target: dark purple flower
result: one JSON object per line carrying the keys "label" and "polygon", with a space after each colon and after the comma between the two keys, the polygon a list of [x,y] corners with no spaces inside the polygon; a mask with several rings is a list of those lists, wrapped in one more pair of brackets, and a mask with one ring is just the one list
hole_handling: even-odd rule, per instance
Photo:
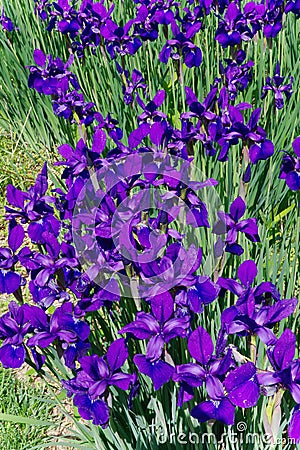
{"label": "dark purple flower", "polygon": [[75,90],[64,94],[63,94],[52,101],[54,114],[67,120],[71,123],[78,123],[83,124],[87,126],[91,124],[94,119],[94,108],[95,104],[91,102],[85,102],[83,94],[80,93]]}
{"label": "dark purple flower", "polygon": [[293,81],[293,77],[289,77],[291,82],[285,85],[283,85],[284,79],[280,74],[280,64],[277,62],[273,78],[269,77],[266,80],[266,85],[263,86],[262,91],[262,95],[261,97],[263,100],[266,96],[268,91],[273,91],[275,100],[275,105],[277,109],[282,109],[284,105],[284,101],[283,94],[285,94],[286,98],[289,99],[293,93],[292,86]]}
{"label": "dark purple flower", "polygon": [[263,390],[274,392],[279,388],[289,390],[293,398],[297,404],[294,409],[288,429],[289,437],[294,438],[296,442],[300,442],[299,425],[300,384],[300,359],[293,360],[296,348],[296,337],[292,331],[288,329],[286,329],[277,341],[268,347],[267,352],[269,360],[274,370],[275,371],[263,371],[258,375],[259,383],[263,386]]}
{"label": "dark purple flower", "polygon": [[235,59],[224,59],[227,65],[225,66],[220,62],[220,73],[223,79],[223,82],[226,86],[228,90],[230,100],[234,101],[239,91],[244,91],[252,80],[252,68],[255,62],[249,61],[243,64],[246,57],[244,50],[239,50]]}
{"label": "dark purple flower", "polygon": [[[142,100],[139,95],[136,96],[137,102],[144,112],[138,116],[139,123],[145,123],[160,122],[168,116],[157,109],[164,103],[165,97],[165,90],[158,90],[153,99],[145,105],[145,104]],[[150,126],[149,128],[148,134],[150,131]]]}
{"label": "dark purple flower", "polygon": [[10,18],[6,16],[5,17],[4,8],[2,8],[2,10],[0,18],[0,24],[5,31],[12,32],[13,30],[17,30],[17,29]]}
{"label": "dark purple flower", "polygon": [[218,235],[226,234],[225,243],[226,244],[225,251],[235,254],[240,255],[245,251],[242,246],[237,243],[238,233],[243,233],[251,242],[260,242],[258,231],[257,220],[254,218],[247,219],[240,221],[240,220],[245,213],[246,205],[241,197],[237,197],[230,206],[230,213],[228,214],[221,211],[218,212],[219,221],[213,226],[213,232]]}
{"label": "dark purple flower", "polygon": [[25,313],[25,309],[28,305],[19,306],[14,302],[10,302],[9,306],[9,310],[7,313],[0,317],[0,339],[3,340],[0,350],[0,360],[5,368],[17,368],[21,367],[25,360],[26,355],[23,341],[31,326],[29,319]]}
{"label": "dark purple flower", "polygon": [[110,19],[108,19],[104,25],[101,30],[101,35],[105,38],[107,50],[111,58],[115,59],[119,53],[123,58],[126,54],[133,55],[138,51],[142,44],[141,40],[137,37],[129,34],[131,29],[134,24],[134,20],[129,20],[123,27],[119,27],[115,22]]}
{"label": "dark purple flower", "polygon": [[[238,138],[242,140],[244,147],[249,148],[249,157],[251,162],[255,164],[260,160],[265,160],[274,154],[274,146],[272,142],[266,138],[266,131],[258,125],[259,118],[262,110],[258,108],[253,111],[247,124],[244,124],[244,118],[240,111],[249,107],[249,104],[242,104],[228,107],[228,113],[230,120],[229,125],[231,125],[219,141],[219,143],[222,147],[218,160],[227,161],[228,153],[230,144],[238,144]],[[222,99],[221,106],[223,110],[223,102],[227,108],[228,100],[223,98],[226,97],[225,93],[221,96],[222,91],[221,89],[219,104]],[[225,121],[228,121],[227,115],[225,115]]]}
{"label": "dark purple flower", "polygon": [[[266,282],[260,283],[257,287],[252,287],[253,282],[257,274],[257,269],[256,265],[253,261],[249,260],[241,264],[238,270],[238,276],[242,282],[241,284],[234,280],[220,277],[217,282],[222,289],[229,290],[239,297],[235,305],[224,310],[221,317],[222,326],[218,338],[218,345],[221,349],[226,343],[226,336],[229,334],[239,334],[243,335],[248,333],[257,334],[264,343],[272,343],[276,339],[274,334],[269,328],[273,327],[276,323],[292,314],[297,306],[297,299],[293,298],[280,300],[280,295],[276,288],[272,283]],[[270,305],[270,299],[275,299],[275,303]]]}
{"label": "dark purple flower", "polygon": [[114,386],[123,390],[128,390],[131,384],[135,382],[137,376],[124,372],[120,369],[127,359],[128,355],[128,351],[125,344],[125,340],[122,338],[113,342],[109,347],[105,356],[101,357],[95,354],[90,356],[85,356],[79,359],[81,367],[75,378],[67,381],[62,379],[63,386],[67,391],[69,397],[75,394],[73,402],[78,408],[79,413],[85,420],[92,420],[95,425],[107,426],[109,419],[109,409],[106,400],[109,393],[109,387]]}
{"label": "dark purple flower", "polygon": [[66,366],[75,369],[75,360],[86,353],[90,346],[87,341],[90,331],[89,325],[83,321],[76,318],[73,312],[73,307],[71,302],[67,302],[60,307],[58,307],[50,318],[43,310],[40,310],[38,320],[34,315],[34,311],[32,314],[28,313],[29,319],[31,324],[35,330],[35,334],[28,340],[27,344],[29,347],[33,347],[37,346],[43,349],[48,347],[56,340],[61,343],[58,349],[59,353],[63,354]]}
{"label": "dark purple flower", "polygon": [[283,15],[284,9],[282,0],[266,0],[266,10],[264,16],[264,23],[263,32],[266,38],[269,39],[275,38],[282,29],[283,21]]}
{"label": "dark purple flower", "polygon": [[223,20],[221,17],[218,28],[216,32],[216,39],[222,46],[224,48],[231,46],[239,45],[242,40],[249,41],[253,36],[251,31],[247,24],[246,20],[236,3],[233,2],[229,4]]}
{"label": "dark purple flower", "polygon": [[287,186],[292,190],[297,192],[300,188],[300,136],[293,140],[292,146],[295,153],[296,157],[291,155],[286,151],[282,159],[282,165],[281,165],[279,178],[285,179]]}
{"label": "dark purple flower", "polygon": [[138,354],[134,356],[133,360],[139,371],[140,372],[147,376],[152,380],[155,390],[159,390],[162,386],[170,380],[174,371],[174,367],[168,363],[160,359],[152,362],[144,355]]}
{"label": "dark purple flower", "polygon": [[295,14],[297,18],[300,16],[300,4],[299,0],[288,0],[285,7],[285,11],[286,13],[291,12]]}
{"label": "dark purple flower", "polygon": [[202,61],[202,54],[201,49],[194,44],[192,40],[196,34],[200,31],[201,27],[201,22],[197,22],[190,26],[185,33],[181,32],[178,26],[175,21],[172,21],[171,26],[172,32],[174,37],[166,42],[159,55],[160,62],[167,63],[170,57],[177,62],[182,56],[184,62],[188,68],[199,67]]}
{"label": "dark purple flower", "polygon": [[48,189],[47,170],[47,166],[45,162],[42,170],[37,177],[34,185],[26,192],[21,191],[9,184],[7,187],[7,200],[12,207],[6,205],[5,208],[7,213],[6,216],[8,220],[19,218],[21,219],[21,223],[29,223],[28,230],[27,230],[29,238],[36,243],[43,243],[45,242],[42,237],[43,232],[47,232],[53,234],[53,236],[58,236],[60,228],[60,223],[56,217],[54,217],[54,209],[50,205],[55,203],[54,197],[46,195]]}
{"label": "dark purple flower", "polygon": [[173,376],[174,381],[180,382],[180,388],[178,400],[178,405],[180,406],[194,397],[193,389],[200,386],[205,382],[207,392],[210,398],[214,400],[221,400],[225,396],[225,392],[222,383],[225,374],[233,367],[235,367],[235,363],[232,357],[232,351],[228,349],[222,357],[217,356],[213,356],[214,346],[211,337],[204,328],[199,327],[191,333],[188,342],[188,346],[189,352],[194,359],[196,359],[197,363],[189,363],[176,366],[176,370]]}
{"label": "dark purple flower", "polygon": [[216,284],[212,282],[208,276],[198,276],[195,284],[186,290],[180,289],[176,294],[175,298],[175,302],[182,307],[187,307],[195,313],[202,313],[204,305],[212,303],[217,297],[219,292],[219,288]]}
{"label": "dark purple flower", "polygon": [[70,83],[78,91],[80,88],[77,77],[73,73],[68,70],[69,66],[72,64],[74,57],[71,55],[68,61],[65,63],[58,57],[54,59],[51,55],[45,55],[41,50],[37,49],[34,52],[34,60],[38,67],[34,66],[28,66],[30,73],[28,81],[29,88],[32,88],[45,95],[56,95],[58,96],[64,94],[68,91]]}
{"label": "dark purple flower", "polygon": [[144,96],[146,93],[147,86],[141,72],[136,69],[133,70],[130,78],[129,71],[122,68],[116,60],[116,64],[118,72],[121,75],[123,84],[122,86],[122,90],[124,98],[125,105],[133,105],[135,93],[136,93],[138,89],[142,89]]}
{"label": "dark purple flower", "polygon": [[146,359],[151,363],[157,360],[161,357],[165,344],[177,336],[184,337],[186,336],[189,325],[189,317],[174,317],[174,301],[170,293],[166,292],[165,294],[160,294],[150,300],[152,313],[138,312],[135,321],[124,326],[119,332],[120,334],[129,333],[138,339],[150,339],[147,346]]}

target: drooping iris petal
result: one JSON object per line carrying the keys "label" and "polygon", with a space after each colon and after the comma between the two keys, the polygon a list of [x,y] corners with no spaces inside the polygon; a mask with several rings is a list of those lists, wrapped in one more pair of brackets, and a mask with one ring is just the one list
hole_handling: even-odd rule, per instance
{"label": "drooping iris petal", "polygon": [[108,423],[109,417],[109,409],[107,404],[102,400],[91,401],[87,395],[81,394],[76,394],[74,397],[74,405],[77,406],[80,416],[86,420],[92,420],[94,425],[100,425],[104,426]]}
{"label": "drooping iris petal", "polygon": [[172,316],[174,308],[174,302],[172,297],[170,293],[166,292],[163,294],[158,295],[151,299],[151,308],[156,319],[162,324],[164,323]]}
{"label": "drooping iris petal", "polygon": [[130,133],[128,140],[129,147],[132,149],[138,146],[147,135],[149,134],[150,130],[150,125],[147,123],[143,123],[135,130]]}
{"label": "drooping iris petal", "polygon": [[258,272],[257,267],[254,261],[250,260],[247,260],[240,265],[237,272],[238,278],[240,279],[244,286],[248,286],[252,284]]}
{"label": "drooping iris petal", "polygon": [[288,432],[289,438],[294,439],[295,439],[296,444],[300,444],[300,408],[298,404],[294,409],[290,423],[288,427]]}
{"label": "drooping iris petal", "polygon": [[197,284],[196,286],[197,292],[202,301],[205,305],[208,304],[212,303],[217,297],[220,289],[211,281],[209,277],[198,277]]}
{"label": "drooping iris petal", "polygon": [[248,408],[256,405],[259,398],[259,386],[256,377],[256,369],[253,363],[249,362],[249,363],[244,364],[233,371],[229,373],[229,374],[224,381],[224,385],[228,393],[228,397],[231,402],[235,405],[244,408]]}
{"label": "drooping iris petal", "polygon": [[214,349],[214,346],[211,338],[207,331],[203,327],[199,327],[194,331],[192,332],[189,338],[188,343],[188,348],[190,353],[192,357],[196,359],[200,364],[205,365],[207,364],[211,357]]}
{"label": "drooping iris petal", "polygon": [[109,347],[106,355],[107,361],[112,372],[113,372],[121,367],[125,362],[128,356],[128,352],[127,348],[125,344],[125,340],[124,338],[120,338],[113,342]]}
{"label": "drooping iris petal", "polygon": [[274,348],[273,355],[275,361],[279,369],[282,370],[288,367],[293,359],[295,354],[296,346],[296,337],[290,329],[286,329],[282,334],[278,340]]}
{"label": "drooping iris petal", "polygon": [[209,420],[213,419],[221,421],[227,425],[234,425],[234,414],[235,408],[228,399],[224,398],[223,400],[219,401],[207,401],[203,402],[196,406],[191,410],[191,415],[195,418],[200,422],[205,422]]}
{"label": "drooping iris petal", "polygon": [[300,176],[298,172],[294,171],[289,173],[286,175],[286,181],[287,185],[290,189],[294,191],[298,191],[300,188]]}
{"label": "drooping iris petal", "polygon": [[230,206],[230,213],[235,222],[237,222],[244,214],[246,210],[246,205],[242,198],[241,197],[237,197]]}
{"label": "drooping iris petal", "polygon": [[202,385],[205,378],[205,371],[200,365],[192,363],[188,363],[190,364],[186,364],[180,365],[176,367],[176,371],[173,375],[173,380],[177,382],[184,382],[190,386],[194,387],[198,387]]}
{"label": "drooping iris petal", "polygon": [[14,253],[15,253],[22,244],[25,236],[25,233],[23,228],[22,225],[20,225],[16,224],[16,225],[12,227],[11,226],[9,231],[8,242],[9,246]]}
{"label": "drooping iris petal", "polygon": [[10,271],[5,273],[0,270],[0,293],[4,293],[11,294],[17,290],[21,284],[21,276],[18,274],[14,272]]}
{"label": "drooping iris petal", "polygon": [[252,145],[249,150],[249,156],[252,163],[255,164],[260,160],[265,160],[272,156],[274,152],[274,145],[270,140],[266,140],[261,143],[257,143]]}
{"label": "drooping iris petal", "polygon": [[159,359],[162,353],[162,352],[164,345],[164,340],[162,336],[158,334],[150,338],[150,339],[147,346],[146,358],[151,361],[154,361]]}
{"label": "drooping iris petal", "polygon": [[134,379],[134,375],[122,372],[123,371],[119,371],[112,375],[109,381],[109,384],[116,386],[121,389],[124,390],[128,390],[130,386]]}
{"label": "drooping iris petal", "polygon": [[132,333],[136,338],[141,339],[147,339],[156,334],[159,333],[160,329],[159,324],[151,314],[141,312],[137,314],[137,319],[133,322],[124,326],[119,332],[120,334],[127,333]]}
{"label": "drooping iris petal", "polygon": [[154,389],[157,390],[163,385],[168,382],[171,378],[174,372],[174,367],[164,361],[160,360],[153,362],[149,362],[144,355],[139,354],[134,356],[133,360],[137,367],[140,372],[148,376],[152,379],[154,385]]}
{"label": "drooping iris petal", "polygon": [[8,345],[3,345],[0,349],[0,361],[2,364],[4,368],[17,368],[21,367],[25,360],[25,350],[23,346],[22,345],[18,346],[7,344]]}

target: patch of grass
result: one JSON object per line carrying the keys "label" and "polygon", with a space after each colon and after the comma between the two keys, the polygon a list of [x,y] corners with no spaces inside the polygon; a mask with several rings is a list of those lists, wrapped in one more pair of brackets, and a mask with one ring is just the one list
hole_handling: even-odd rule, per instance
{"label": "patch of grass", "polygon": [[[18,379],[12,371],[0,368],[0,446],[1,450],[29,450],[36,445],[43,444],[47,438],[49,431],[49,425],[42,425],[43,422],[48,423],[53,409],[53,406],[49,400],[44,383],[35,381],[35,383],[26,381],[27,376],[23,379]],[[29,419],[27,423],[19,423],[20,417]],[[7,416],[7,420],[3,419],[3,415]]]}

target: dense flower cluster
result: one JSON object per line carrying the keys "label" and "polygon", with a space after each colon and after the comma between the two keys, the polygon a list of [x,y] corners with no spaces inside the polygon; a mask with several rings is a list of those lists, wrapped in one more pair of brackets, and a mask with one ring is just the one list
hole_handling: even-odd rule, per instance
{"label": "dense flower cluster", "polygon": [[[49,31],[56,29],[66,36],[73,53],[82,58],[87,47],[100,48],[115,61],[122,83],[122,94],[127,105],[137,104],[141,111],[127,139],[118,120],[109,115],[103,117],[92,102],[85,100],[76,76],[70,69],[74,55],[66,63],[37,49],[33,52],[35,64],[29,67],[29,87],[52,98],[54,113],[70,122],[90,127],[91,141],[84,134],[74,149],[67,143],[58,148],[62,160],[55,164],[64,167],[62,177],[65,189],[49,190],[46,163],[30,190],[23,192],[8,184],[6,214],[9,223],[8,248],[0,248],[0,292],[15,295],[8,312],[0,318],[0,360],[4,367],[18,368],[26,361],[41,369],[46,360],[46,349],[51,346],[74,375],[62,383],[83,418],[103,427],[108,425],[112,401],[111,386],[129,392],[129,404],[132,408],[140,389],[138,372],[150,378],[156,391],[169,381],[178,385],[178,407],[193,399],[196,388],[205,387],[206,397],[191,409],[191,415],[201,422],[213,419],[232,426],[236,408],[250,408],[257,404],[261,395],[270,396],[281,390],[288,390],[296,403],[289,426],[289,436],[300,442],[300,360],[295,358],[296,336],[287,328],[278,336],[278,323],[293,314],[297,306],[297,298],[284,299],[274,284],[267,281],[256,284],[257,264],[249,258],[240,265],[239,256],[244,253],[243,237],[254,244],[260,242],[258,218],[247,216],[247,201],[244,190],[229,206],[229,212],[218,210],[214,221],[202,194],[204,189],[217,189],[218,181],[212,178],[194,180],[190,174],[196,152],[200,151],[220,162],[226,162],[233,147],[238,146],[246,169],[241,184],[250,184],[252,166],[273,156],[274,146],[260,122],[262,109],[237,100],[253,79],[253,61],[246,61],[246,52],[239,47],[262,31],[269,40],[281,31],[283,13],[299,13],[296,4],[275,1],[258,4],[250,2],[242,7],[238,2],[190,2],[183,12],[174,0],[143,0],[135,2],[135,16],[122,26],[113,19],[114,4],[108,10],[102,2],[87,0],[80,2],[35,0],[35,8]],[[203,98],[199,100],[190,86],[182,86],[187,106],[180,114],[178,126],[162,110],[167,94],[162,88],[150,99],[144,75],[136,68],[131,73],[126,67],[126,55],[134,55],[145,41],[155,41],[161,32],[166,38],[158,56],[162,64],[173,60],[181,84],[183,67],[200,67],[203,53],[196,36],[203,31],[206,14],[215,13],[220,21],[214,37],[223,48],[232,47],[232,56],[220,64],[220,75]],[[118,329],[119,336],[107,346],[105,341],[100,354],[96,354],[92,339],[93,328],[89,319],[96,311],[107,311],[111,314],[126,301],[136,302],[137,313]],[[279,175],[291,190],[300,190],[300,153],[298,136],[292,144],[296,157],[285,151]],[[229,293],[235,299],[232,305],[222,310],[220,328],[214,337],[200,324],[206,307]],[[194,239],[200,229],[210,230],[215,244],[212,251],[221,268],[212,279],[203,270],[203,245]],[[268,360],[267,369],[257,366],[256,349],[250,346],[250,356],[239,354],[239,349],[231,343],[231,335],[250,340],[257,337],[265,347]],[[283,108],[283,91],[288,99],[292,94],[292,84],[284,85],[278,63],[273,79],[268,78],[262,92],[274,91],[276,108]],[[221,277],[228,252],[233,263],[232,278]],[[188,350],[186,359],[179,362],[174,347],[177,341]],[[30,291],[33,303],[24,303],[24,288]]]}

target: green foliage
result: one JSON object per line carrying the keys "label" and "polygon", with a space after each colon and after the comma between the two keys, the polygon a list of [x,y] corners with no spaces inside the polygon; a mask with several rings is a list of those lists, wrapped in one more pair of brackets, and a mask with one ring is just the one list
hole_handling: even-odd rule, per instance
{"label": "green foliage", "polygon": [[44,443],[49,436],[49,432],[55,425],[50,419],[54,406],[47,398],[46,388],[44,384],[36,380],[30,380],[26,374],[23,379],[17,379],[12,371],[6,370],[0,368],[0,444],[1,450],[31,450],[33,446]]}

